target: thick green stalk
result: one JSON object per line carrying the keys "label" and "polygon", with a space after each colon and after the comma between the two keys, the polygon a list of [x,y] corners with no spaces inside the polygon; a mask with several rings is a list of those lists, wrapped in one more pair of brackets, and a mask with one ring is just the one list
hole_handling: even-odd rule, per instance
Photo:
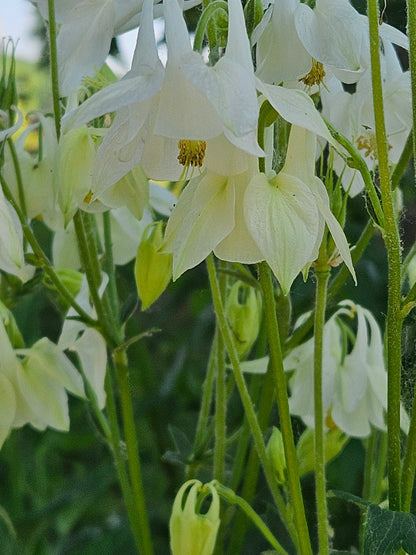
{"label": "thick green stalk", "polygon": [[280,427],[284,445],[288,475],[288,481],[293,511],[298,532],[299,549],[301,554],[311,554],[312,551],[306,518],[298,470],[298,464],[290,416],[285,373],[284,370],[280,339],[275,307],[271,273],[270,269],[266,263],[260,263],[259,268],[259,275],[263,293],[265,315],[269,338],[270,364],[273,371],[274,383],[280,419]]}
{"label": "thick green stalk", "polygon": [[[220,290],[217,278],[213,256],[211,253],[206,260],[215,311],[218,323],[219,329],[223,337],[233,370],[236,383],[245,412],[246,417],[249,423],[255,446],[264,471],[269,488],[272,494],[277,506],[280,504],[281,498],[277,484],[274,478],[273,471],[267,456],[262,432],[260,428],[252,402],[241,370],[238,356],[230,328],[229,328],[221,298]],[[310,555],[311,551],[309,541],[309,534],[304,538],[299,538],[299,542],[309,545],[309,549],[299,552]],[[299,537],[302,534],[302,530],[298,528]],[[298,538],[294,538],[295,544]]]}
{"label": "thick green stalk", "polygon": [[111,374],[111,372],[107,372],[105,384],[106,394],[106,406],[111,433],[111,444],[112,453],[117,474],[123,494],[124,502],[126,507],[130,525],[138,550],[141,550],[142,545],[141,532],[139,521],[138,509],[135,504],[132,492],[131,486],[126,468],[126,464],[123,446],[120,435],[117,414],[117,410],[115,402]]}
{"label": "thick green stalk", "polygon": [[57,37],[56,29],[55,8],[54,0],[48,0],[48,19],[49,39],[50,57],[51,79],[55,126],[58,141],[60,137],[60,128],[61,124],[60,119],[60,100],[59,85],[58,72],[57,49],[56,37]]}
{"label": "thick green stalk", "polygon": [[[324,425],[323,402],[322,367],[323,353],[323,336],[325,320],[326,298],[327,286],[330,270],[326,263],[320,264],[322,257],[321,252],[315,270],[317,279],[316,302],[314,328],[314,403],[315,425],[314,442],[315,464],[315,489],[317,512],[319,551],[320,555],[329,555],[328,529],[328,519],[326,497]],[[321,249],[326,260],[326,248],[321,248]]]}
{"label": "thick green stalk", "polygon": [[391,510],[400,510],[401,504],[401,487],[400,480],[401,472],[400,449],[400,400],[401,378],[401,332],[403,319],[401,312],[401,272],[400,241],[391,188],[388,163],[388,144],[385,126],[383,97],[381,73],[379,35],[379,13],[377,0],[368,0],[368,11],[370,43],[373,99],[381,197],[384,217],[383,235],[387,251],[388,265],[388,301],[386,327],[387,364],[388,374],[388,408],[387,412],[388,448],[389,506]]}
{"label": "thick green stalk", "polygon": [[154,552],[148,519],[145,501],[140,459],[138,448],[137,433],[135,424],[133,406],[130,392],[129,371],[126,352],[123,350],[115,350],[113,355],[114,363],[116,368],[121,404],[123,420],[123,425],[127,451],[128,463],[130,474],[130,479],[134,500],[138,515],[140,533],[143,555],[153,555]]}

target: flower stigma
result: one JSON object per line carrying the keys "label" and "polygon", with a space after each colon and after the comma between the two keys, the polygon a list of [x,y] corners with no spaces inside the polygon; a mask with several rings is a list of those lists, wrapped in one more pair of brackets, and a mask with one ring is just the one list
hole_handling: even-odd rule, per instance
{"label": "flower stigma", "polygon": [[204,161],[206,149],[206,142],[203,140],[193,140],[181,139],[178,143],[179,153],[177,157],[180,164],[184,166],[184,170],[185,176],[190,168],[201,168]]}
{"label": "flower stigma", "polygon": [[321,85],[326,74],[323,64],[317,60],[313,59],[312,63],[312,67],[310,71],[303,77],[298,80],[304,83],[309,89],[314,85]]}

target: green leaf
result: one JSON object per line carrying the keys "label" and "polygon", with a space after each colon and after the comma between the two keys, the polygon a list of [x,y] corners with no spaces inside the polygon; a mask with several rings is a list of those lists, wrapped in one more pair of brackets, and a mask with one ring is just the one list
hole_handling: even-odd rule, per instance
{"label": "green leaf", "polygon": [[369,505],[367,512],[367,518],[364,537],[364,555],[395,555],[402,548],[410,555],[416,555],[416,518],[413,514],[387,510],[381,508],[376,505]]}
{"label": "green leaf", "polygon": [[416,516],[412,514],[382,508],[347,492],[331,491],[328,496],[334,496],[367,508],[367,515],[364,536],[364,544],[363,555],[394,555],[402,548],[410,555],[416,555]]}

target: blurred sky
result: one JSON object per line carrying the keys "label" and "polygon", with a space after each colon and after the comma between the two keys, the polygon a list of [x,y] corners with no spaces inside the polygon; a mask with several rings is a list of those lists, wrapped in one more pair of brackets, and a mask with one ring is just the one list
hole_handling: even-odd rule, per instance
{"label": "blurred sky", "polygon": [[34,18],[35,9],[31,3],[27,0],[0,0],[0,36],[10,36],[15,40],[19,39],[17,54],[20,58],[27,60],[34,61],[38,59],[40,51],[40,43],[35,37],[31,36],[32,30],[35,24],[35,16]]}
{"label": "blurred sky", "polygon": [[[19,38],[19,42],[16,54],[19,58],[31,61],[37,61],[40,54],[40,43],[36,38],[31,35],[36,22],[35,15],[36,10],[29,0],[0,0],[0,37],[6,36],[10,36],[15,40]],[[137,30],[133,30],[119,37],[119,43],[124,67],[129,69],[137,36]],[[163,35],[163,22],[160,20],[155,21],[156,39],[160,40]]]}

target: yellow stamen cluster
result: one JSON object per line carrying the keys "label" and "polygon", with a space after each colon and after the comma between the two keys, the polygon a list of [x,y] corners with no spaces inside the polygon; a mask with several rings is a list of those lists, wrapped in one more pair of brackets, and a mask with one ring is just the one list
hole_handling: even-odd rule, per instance
{"label": "yellow stamen cluster", "polygon": [[298,80],[303,83],[310,88],[314,85],[320,85],[323,81],[326,74],[323,64],[314,59],[313,58],[312,67],[308,74]]}
{"label": "yellow stamen cluster", "polygon": [[179,150],[179,154],[177,158],[180,164],[187,168],[191,167],[194,168],[196,167],[201,168],[204,161],[206,149],[206,142],[202,140],[179,140],[178,145]]}
{"label": "yellow stamen cluster", "polygon": [[330,410],[328,412],[325,419],[325,423],[326,427],[330,430],[336,430],[337,428],[337,426],[333,420],[332,417]]}
{"label": "yellow stamen cluster", "polygon": [[84,198],[83,201],[88,204],[90,204],[92,200],[93,196],[93,192],[90,190]]}
{"label": "yellow stamen cluster", "polygon": [[[369,157],[373,160],[377,160],[377,149],[376,136],[374,132],[367,129],[364,133],[357,138],[356,142],[358,150],[364,151],[364,156]],[[388,151],[393,147],[388,143]]]}

